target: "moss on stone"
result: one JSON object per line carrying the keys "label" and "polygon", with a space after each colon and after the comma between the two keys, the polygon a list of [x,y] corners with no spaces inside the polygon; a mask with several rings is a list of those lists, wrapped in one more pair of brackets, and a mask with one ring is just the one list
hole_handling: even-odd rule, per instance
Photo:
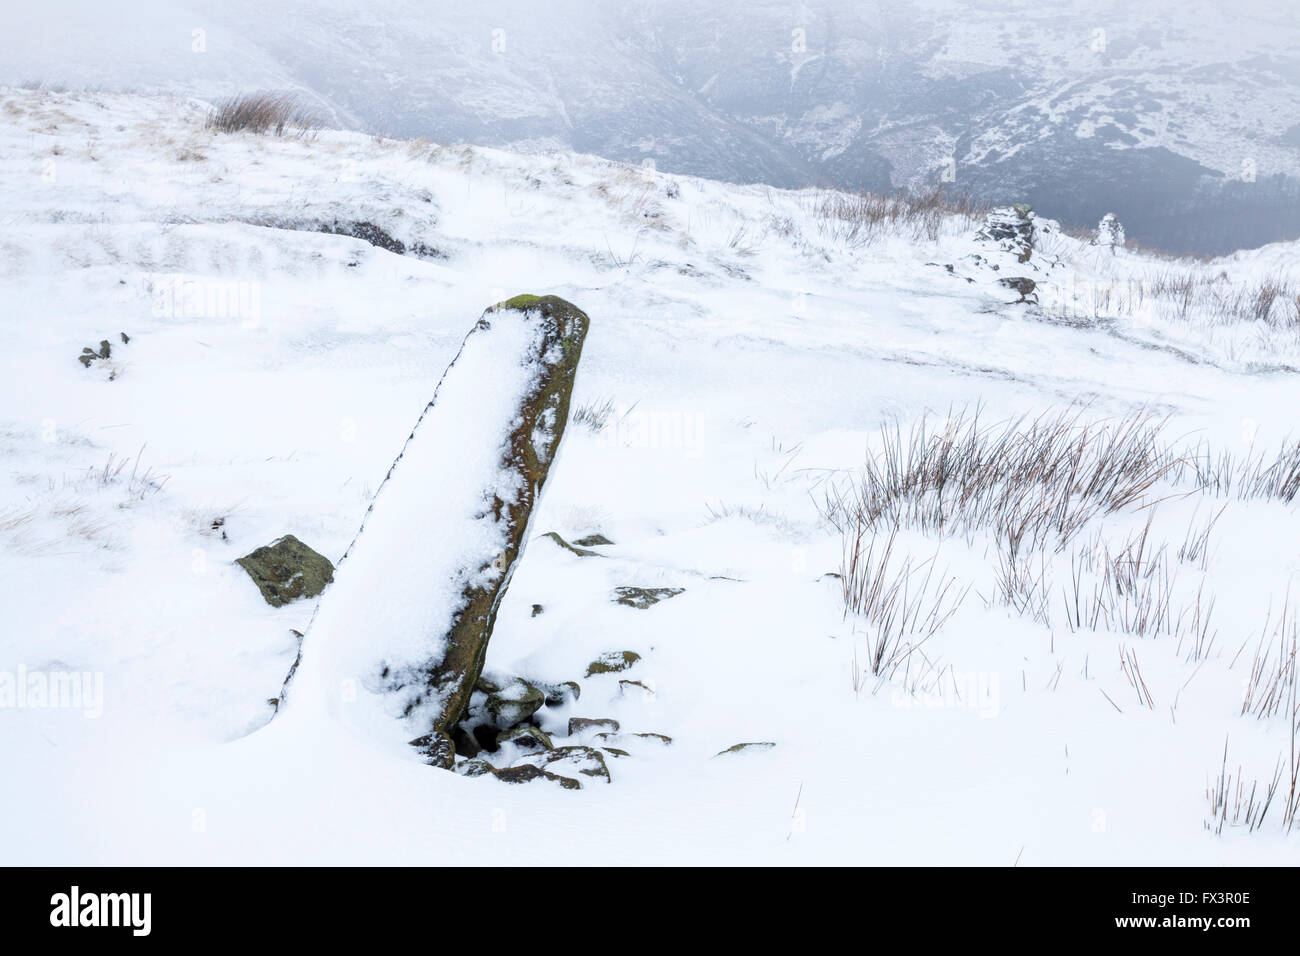
{"label": "moss on stone", "polygon": [[286,535],[266,546],[261,547],[236,561],[251,577],[268,604],[276,608],[297,599],[316,597],[333,580],[334,568],[330,561],[292,535]]}
{"label": "moss on stone", "polygon": [[598,674],[620,672],[628,669],[641,659],[638,653],[626,650],[619,652],[612,652],[604,654],[597,660],[590,663],[586,673],[587,678]]}

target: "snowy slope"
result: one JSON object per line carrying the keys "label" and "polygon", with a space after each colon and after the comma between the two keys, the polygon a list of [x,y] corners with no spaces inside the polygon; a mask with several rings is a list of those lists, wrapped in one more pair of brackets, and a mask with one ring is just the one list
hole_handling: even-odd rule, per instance
{"label": "snowy slope", "polygon": [[[1242,688],[1260,635],[1270,635],[1297,572],[1295,506],[1163,488],[1153,526],[1174,548],[1221,508],[1206,569],[1180,567],[1176,596],[1189,601],[1203,580],[1216,599],[1214,652],[1192,661],[1175,639],[1047,626],[998,603],[991,542],[902,531],[898,548],[956,578],[970,595],[924,649],[943,679],[863,677],[869,630],[840,601],[841,538],[820,513],[828,483],[854,476],[886,423],[942,419],[978,405],[989,423],[1090,401],[1087,416],[1115,419],[1143,407],[1168,418],[1169,441],[1206,439],[1218,453],[1276,448],[1294,426],[1300,346],[1293,327],[1236,321],[1114,292],[1175,273],[1245,291],[1293,267],[1294,243],[1197,264],[1099,249],[1045,226],[1035,258],[1022,265],[973,238],[977,222],[947,218],[933,238],[899,227],[857,244],[822,210],[828,194],[724,185],[566,153],[527,155],[326,131],[307,139],[207,133],[202,105],[180,97],[0,92],[0,274],[4,349],[0,379],[0,599],[5,609],[0,674],[70,671],[103,676],[98,706],[0,709],[0,748],[31,772],[11,778],[0,801],[5,862],[811,863],[1290,863],[1298,852],[1273,815],[1260,831],[1205,832],[1207,782],[1219,774],[1227,739],[1230,772],[1265,779],[1289,744],[1286,716],[1241,716]],[[466,332],[487,305],[520,292],[560,294],[592,316],[573,405],[615,408],[602,427],[570,426],[490,645],[489,670],[584,685],[570,712],[672,737],[611,763],[614,782],[575,793],[445,773],[348,730],[350,717],[271,721],[272,707],[314,602],[268,608],[234,558],[291,532],[336,562]],[[399,255],[318,226],[369,221],[423,254]],[[610,591],[624,585],[686,589],[646,611],[613,604]],[[1119,541],[1143,528],[1152,507],[1113,514],[1088,529]],[[629,673],[584,678],[587,662],[625,648],[643,656]],[[996,280],[1014,269],[1037,278],[1040,305],[1019,304]],[[553,530],[569,540],[599,531],[615,543],[580,558],[540,535]],[[1155,706],[1140,704],[1119,649],[1136,654]],[[112,359],[83,368],[76,355],[111,338]],[[773,741],[773,749],[713,757],[742,741]]]}
{"label": "snowy slope", "polygon": [[413,0],[306,0],[269,4],[247,0],[134,0],[123,9],[80,0],[55,0],[15,10],[0,44],[0,83],[182,92],[209,97],[255,88],[297,89],[331,124],[392,135],[503,146],[557,146],[727,181],[885,189],[944,179],[997,201],[1051,202],[1056,217],[1085,224],[1112,210],[1129,220],[1131,235],[1167,248],[1214,254],[1296,235],[1300,212],[1300,67],[1296,16],[1287,0],[1252,0],[1236,4],[1159,0],[1142,4],[1100,0],[1064,9],[1032,0],[872,2],[836,0],[723,4],[701,0],[563,0],[542,5],[515,0],[430,8]]}

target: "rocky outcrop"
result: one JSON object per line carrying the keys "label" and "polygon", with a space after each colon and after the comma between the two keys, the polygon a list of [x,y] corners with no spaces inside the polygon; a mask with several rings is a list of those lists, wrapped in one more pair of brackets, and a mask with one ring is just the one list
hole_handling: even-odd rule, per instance
{"label": "rocky outcrop", "polygon": [[286,535],[266,546],[261,547],[236,561],[251,577],[268,604],[278,607],[300,598],[310,598],[319,595],[333,580],[335,569],[330,561],[292,535]]}
{"label": "rocky outcrop", "polygon": [[994,208],[988,213],[984,224],[976,235],[977,239],[993,243],[1000,249],[1014,254],[1018,262],[1024,263],[1029,261],[1034,249],[1034,215],[1030,206],[1022,204]]}

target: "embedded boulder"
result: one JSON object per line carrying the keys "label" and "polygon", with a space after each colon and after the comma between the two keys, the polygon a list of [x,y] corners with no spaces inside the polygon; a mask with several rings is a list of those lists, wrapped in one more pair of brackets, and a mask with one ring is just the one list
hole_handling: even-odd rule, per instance
{"label": "embedded boulder", "polygon": [[626,650],[619,652],[608,652],[589,664],[586,674],[587,677],[605,673],[621,672],[628,669],[641,659],[639,654],[633,651]]}
{"label": "embedded boulder", "polygon": [[622,586],[614,589],[614,603],[638,609],[646,609],[662,601],[673,597],[684,592],[684,588],[661,587],[657,588],[646,588],[627,586]]}
{"label": "embedded boulder", "polygon": [[501,732],[497,737],[496,743],[498,748],[509,745],[522,752],[535,752],[549,750],[554,746],[550,737],[539,729],[530,725],[526,725]]}
{"label": "embedded boulder", "polygon": [[568,737],[593,730],[605,732],[617,732],[620,728],[619,722],[611,718],[593,718],[571,717],[568,722]]}
{"label": "embedded boulder", "polygon": [[720,756],[744,753],[750,753],[769,750],[776,746],[774,742],[763,741],[761,742],[746,742],[736,744],[718,753],[714,756]]}
{"label": "embedded boulder", "polygon": [[251,576],[268,605],[278,607],[300,598],[316,597],[333,581],[334,567],[330,561],[292,535],[286,535],[266,546],[261,547],[235,561]]}
{"label": "embedded boulder", "polygon": [[1014,254],[1018,262],[1024,263],[1029,261],[1034,249],[1034,214],[1031,207],[1025,204],[1015,204],[993,209],[987,214],[984,224],[976,234],[977,239],[994,243],[1000,249]]}
{"label": "embedded boulder", "polygon": [[1033,295],[1036,301],[1036,281],[1027,277],[1004,277],[997,280],[998,284],[1019,294],[1020,298],[1016,300],[1016,304],[1030,301],[1029,296]]}
{"label": "embedded boulder", "polygon": [[575,773],[580,775],[603,780],[607,783],[613,781],[603,756],[599,750],[583,746],[566,746],[549,750],[535,756],[525,758],[525,762],[553,772],[560,770],[567,774]]}
{"label": "embedded boulder", "polygon": [[516,680],[509,685],[488,696],[483,707],[491,717],[496,726],[503,729],[509,729],[517,726],[530,718],[546,704],[545,692],[524,680]]}
{"label": "embedded boulder", "polygon": [[547,781],[557,783],[564,789],[573,790],[581,790],[581,784],[577,780],[552,773],[530,764],[524,764],[517,766],[499,769],[492,772],[497,779],[510,784],[521,784],[539,781]]}

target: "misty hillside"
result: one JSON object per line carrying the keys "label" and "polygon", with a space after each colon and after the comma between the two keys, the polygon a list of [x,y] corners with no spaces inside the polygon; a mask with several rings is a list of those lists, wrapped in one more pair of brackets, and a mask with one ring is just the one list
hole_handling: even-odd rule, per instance
{"label": "misty hillside", "polygon": [[439,7],[403,0],[365,4],[320,0],[268,5],[244,0],[141,0],[124,11],[79,0],[58,0],[13,11],[0,47],[0,83],[184,92],[209,98],[251,89],[298,89],[331,125],[389,135],[530,149],[562,148],[724,181],[887,191],[936,183],[992,201],[1033,203],[1067,225],[1090,226],[1109,210],[1124,218],[1131,238],[1174,251],[1215,255],[1300,235],[1300,23],[1283,0],[1250,0],[1248,4],[1095,2],[1070,11],[1025,0],[980,4],[928,0],[899,4],[827,0],[797,4],[762,2],[730,7],[700,0],[511,2]]}

